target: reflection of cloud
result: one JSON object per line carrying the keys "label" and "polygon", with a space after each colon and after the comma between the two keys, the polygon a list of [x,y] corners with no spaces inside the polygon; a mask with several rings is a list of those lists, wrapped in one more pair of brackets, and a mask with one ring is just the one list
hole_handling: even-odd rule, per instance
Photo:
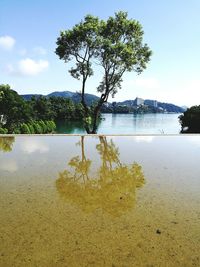
{"label": "reflection of cloud", "polygon": [[138,136],[134,137],[136,142],[148,142],[149,143],[153,141],[154,137],[155,136]]}
{"label": "reflection of cloud", "polygon": [[28,154],[30,154],[36,152],[45,153],[49,151],[49,147],[45,144],[39,140],[34,140],[31,138],[32,139],[26,138],[28,139],[25,139],[21,147],[22,151],[23,151]]}
{"label": "reflection of cloud", "polygon": [[14,160],[4,160],[2,161],[1,159],[0,166],[0,170],[11,172],[14,172],[18,170],[18,166],[16,161]]}
{"label": "reflection of cloud", "polygon": [[187,140],[197,146],[200,146],[200,135],[196,136],[193,136],[187,137]]}

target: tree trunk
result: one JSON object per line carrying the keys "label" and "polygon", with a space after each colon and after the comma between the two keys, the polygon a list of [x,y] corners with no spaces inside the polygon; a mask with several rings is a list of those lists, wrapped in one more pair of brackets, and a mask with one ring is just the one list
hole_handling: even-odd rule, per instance
{"label": "tree trunk", "polygon": [[[82,88],[81,97],[81,103],[84,109],[84,115],[85,121],[86,119],[87,118],[89,114],[88,115],[89,111],[88,108],[85,102],[85,88],[86,78],[83,78]],[[86,121],[85,122],[84,120],[84,127],[87,133],[88,134],[92,133],[91,130],[90,130],[88,125]]]}

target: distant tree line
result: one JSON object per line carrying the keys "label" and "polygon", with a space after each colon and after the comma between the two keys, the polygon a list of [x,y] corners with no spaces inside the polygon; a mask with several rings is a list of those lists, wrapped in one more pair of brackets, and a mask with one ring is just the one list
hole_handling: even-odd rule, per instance
{"label": "distant tree line", "polygon": [[139,114],[148,113],[162,113],[163,111],[155,107],[146,105],[136,106],[122,105],[118,104],[115,102],[113,102],[112,105],[106,106],[107,105],[103,105],[101,108],[101,112],[104,113],[115,113],[119,114],[120,113],[124,114],[129,113]]}
{"label": "distant tree line", "polygon": [[[70,99],[59,97],[33,97],[27,101],[22,98],[17,92],[11,89],[9,85],[0,85],[0,134],[35,134],[39,134],[52,133],[56,131],[56,122],[59,120],[84,121],[85,119],[83,107],[81,103],[75,103]],[[182,127],[181,133],[200,133],[200,106],[193,106],[179,116],[180,123]],[[121,113],[129,113],[130,111],[127,106],[118,106],[114,104],[107,107],[103,105],[100,112]],[[142,106],[137,109],[137,113],[155,112],[152,107]],[[93,110],[95,106],[91,105],[89,109]]]}
{"label": "distant tree line", "polygon": [[58,97],[52,97],[48,98],[42,97],[37,98],[33,97],[30,101],[25,101],[18,93],[11,89],[9,85],[0,85],[0,134],[8,133],[19,134],[19,133],[26,134],[33,134],[50,133],[55,132],[56,128],[56,120],[79,120],[83,119],[83,111],[81,103],[75,104],[69,99]]}

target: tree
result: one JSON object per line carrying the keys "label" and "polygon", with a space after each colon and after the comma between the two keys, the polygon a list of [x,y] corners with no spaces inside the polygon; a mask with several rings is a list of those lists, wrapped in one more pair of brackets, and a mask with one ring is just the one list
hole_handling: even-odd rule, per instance
{"label": "tree", "polygon": [[72,30],[62,31],[59,38],[57,39],[57,43],[56,54],[62,59],[66,62],[71,61],[69,60],[75,59],[76,65],[69,70],[71,76],[79,80],[82,79],[81,98],[81,102],[84,108],[85,118],[85,123],[86,130],[89,134],[90,131],[88,123],[89,119],[89,109],[85,101],[85,88],[86,82],[89,77],[93,75],[92,65],[91,61],[95,54],[97,45],[97,39],[100,26],[99,18],[87,15],[84,21],[74,26]]}
{"label": "tree", "polygon": [[[135,20],[129,19],[126,12],[117,12],[114,17],[110,17],[107,21],[100,20],[96,17],[89,15],[86,16],[83,21],[76,25],[70,30],[62,31],[59,38],[57,40],[56,54],[66,62],[73,60],[75,61],[75,66],[68,72],[75,78],[82,81],[81,96],[81,100],[84,110],[85,128],[88,133],[97,133],[97,121],[101,106],[107,102],[109,96],[114,97],[117,92],[121,87],[122,77],[125,72],[134,71],[139,74],[146,68],[146,64],[150,60],[151,52],[147,45],[143,43],[143,33],[142,28],[139,22]],[[103,69],[103,77],[97,89],[97,91],[101,93],[101,97],[93,109],[86,105],[85,100],[85,96],[86,82],[89,77],[93,75],[93,66],[95,63]]]}
{"label": "tree", "polygon": [[31,118],[31,109],[27,102],[24,101],[22,97],[18,95],[15,91],[11,89],[9,85],[2,85],[4,84],[0,85],[0,115],[3,115],[3,120],[5,121],[4,126],[6,128],[11,132],[18,124],[26,122],[30,120]]}
{"label": "tree", "polygon": [[54,118],[55,114],[54,110],[51,107],[51,103],[46,97],[40,96],[42,97],[36,98],[33,97],[30,102],[30,104],[32,108],[34,111],[34,115],[35,119],[46,120],[50,120]]}
{"label": "tree", "polygon": [[184,133],[200,133],[200,105],[198,106],[193,106],[185,111],[182,115],[179,116],[179,118],[181,125],[182,129],[181,132]]}

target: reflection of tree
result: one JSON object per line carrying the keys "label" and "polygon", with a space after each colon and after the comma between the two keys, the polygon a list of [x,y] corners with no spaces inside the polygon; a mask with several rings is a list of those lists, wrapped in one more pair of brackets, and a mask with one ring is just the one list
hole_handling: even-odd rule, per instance
{"label": "reflection of tree", "polygon": [[90,212],[99,208],[114,216],[119,216],[134,207],[135,201],[136,188],[141,187],[145,181],[141,167],[136,163],[134,163],[129,166],[121,163],[119,157],[120,154],[113,141],[107,142],[106,137],[100,136],[99,139],[100,143],[96,147],[96,149],[101,158],[102,163],[100,167],[97,171],[97,176],[91,178],[90,169],[92,161],[86,158],[84,150],[84,137],[81,137],[81,144],[82,152],[81,159],[79,156],[72,158],[68,164],[71,167],[70,170],[66,170],[59,174],[59,177],[56,182],[57,189],[64,198],[78,205],[84,212]]}
{"label": "reflection of tree", "polygon": [[8,152],[12,151],[12,147],[15,140],[15,137],[11,136],[9,137],[0,137],[0,151]]}

